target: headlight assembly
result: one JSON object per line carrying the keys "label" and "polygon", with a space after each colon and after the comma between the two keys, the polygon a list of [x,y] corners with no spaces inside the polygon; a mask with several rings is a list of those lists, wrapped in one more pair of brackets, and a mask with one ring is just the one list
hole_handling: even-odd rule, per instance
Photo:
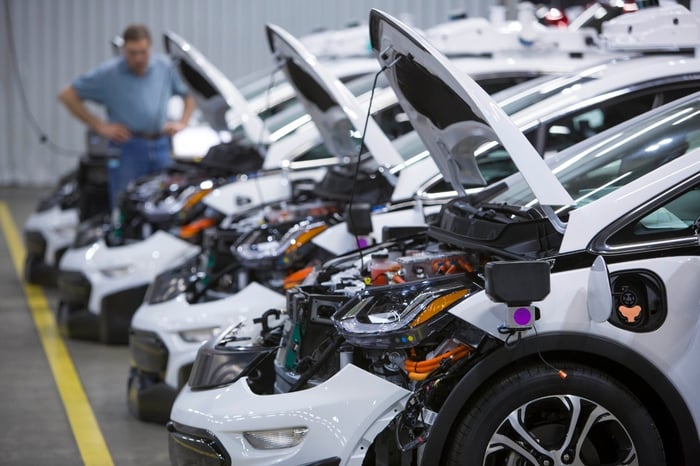
{"label": "headlight assembly", "polygon": [[125,265],[117,266],[100,269],[100,273],[105,277],[110,279],[122,277],[129,274],[133,272],[134,268],[133,264],[127,264]]}
{"label": "headlight assembly", "polygon": [[306,220],[295,224],[287,229],[288,223],[280,225],[259,228],[244,238],[235,246],[235,254],[250,267],[268,267],[291,265],[303,251],[306,246],[310,245],[313,238],[328,228],[328,224],[324,221],[314,221]]}
{"label": "headlight assembly", "polygon": [[72,247],[77,249],[88,246],[98,241],[104,237],[106,232],[110,227],[99,219],[98,223],[93,221],[87,223],[83,223],[78,226]]}
{"label": "headlight assembly", "polygon": [[209,327],[197,329],[188,330],[179,332],[179,336],[186,342],[191,343],[200,343],[205,341],[216,335],[220,332],[220,327],[216,326],[214,327]]}
{"label": "headlight assembly", "polygon": [[406,348],[416,346],[436,331],[444,327],[449,321],[449,315],[446,311],[477,288],[462,275],[454,275],[397,285],[393,285],[368,288],[348,303],[332,317],[338,330],[347,341],[356,346],[368,348]]}
{"label": "headlight assembly", "polygon": [[303,426],[285,429],[281,429],[261,431],[247,431],[243,433],[244,438],[255,448],[261,450],[265,450],[289,448],[299,445],[308,432],[308,428]]}
{"label": "headlight assembly", "polygon": [[174,298],[179,294],[185,291],[189,284],[197,278],[199,256],[195,256],[182,264],[158,275],[154,281],[149,287],[145,297],[145,301],[152,305],[158,304]]}
{"label": "headlight assembly", "polygon": [[[273,360],[277,349],[277,345],[267,345],[265,341],[251,341],[251,336],[239,335],[243,322],[230,327],[220,332],[218,336],[207,341],[199,349],[190,376],[188,383],[192,390],[202,390],[219,387],[233,383],[241,377],[248,377],[248,384],[255,393],[272,393],[274,380]],[[281,315],[278,311],[272,310],[267,312],[262,316],[266,323],[266,316],[275,315],[278,319]]]}

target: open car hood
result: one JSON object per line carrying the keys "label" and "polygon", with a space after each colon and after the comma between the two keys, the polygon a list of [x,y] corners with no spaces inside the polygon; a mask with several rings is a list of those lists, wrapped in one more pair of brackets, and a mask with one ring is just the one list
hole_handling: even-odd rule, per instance
{"label": "open car hood", "polygon": [[370,13],[370,42],[381,64],[388,67],[385,73],[401,104],[445,178],[461,196],[465,194],[464,186],[484,186],[485,182],[476,162],[475,155],[493,145],[493,141],[499,141],[508,152],[542,205],[571,205],[574,201],[553,174],[536,150],[518,128],[487,93],[465,73],[461,71],[425,39],[410,28],[386,13],[373,9]]}
{"label": "open car hood", "polygon": [[165,49],[170,56],[181,77],[192,93],[203,116],[215,131],[232,130],[229,120],[231,116],[229,112],[234,111],[239,116],[248,139],[254,143],[268,140],[269,136],[264,130],[263,121],[250,109],[247,101],[231,81],[202,55],[199,51],[181,37],[172,32],[165,32],[164,37]]}
{"label": "open car hood", "polygon": [[305,46],[310,53],[319,58],[330,59],[361,57],[371,58],[369,43],[368,27],[367,24],[359,24],[340,29],[321,31],[304,36],[299,39],[301,43]]}
{"label": "open car hood", "polygon": [[[357,156],[359,148],[359,138],[364,129],[366,115],[367,111],[344,85],[324,68],[302,43],[282,28],[274,25],[267,25],[267,36],[270,47],[277,61],[282,67],[289,81],[294,87],[300,100],[318,128],[325,145],[332,155],[340,159]],[[374,120],[370,117],[364,143],[374,160],[381,166],[394,166],[404,161],[401,156]]]}

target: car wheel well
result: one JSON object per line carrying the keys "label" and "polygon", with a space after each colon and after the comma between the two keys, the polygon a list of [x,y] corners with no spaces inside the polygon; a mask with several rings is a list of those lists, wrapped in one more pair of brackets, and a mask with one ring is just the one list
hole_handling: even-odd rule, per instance
{"label": "car wheel well", "polygon": [[567,351],[551,350],[529,355],[513,360],[506,366],[495,372],[469,396],[452,426],[450,430],[448,442],[452,442],[459,421],[473,404],[477,400],[487,391],[494,381],[505,377],[526,365],[533,364],[544,364],[550,366],[554,372],[558,371],[557,363],[568,362],[591,367],[603,372],[629,389],[642,403],[646,407],[654,421],[660,433],[666,451],[667,463],[680,466],[687,466],[683,452],[684,450],[679,429],[669,408],[660,395],[643,378],[621,363],[601,355],[578,351]]}

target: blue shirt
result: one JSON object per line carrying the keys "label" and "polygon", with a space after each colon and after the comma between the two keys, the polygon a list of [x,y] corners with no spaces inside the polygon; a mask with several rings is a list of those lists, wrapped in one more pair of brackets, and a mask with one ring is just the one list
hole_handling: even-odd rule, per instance
{"label": "blue shirt", "polygon": [[123,57],[112,59],[100,65],[74,80],[72,86],[81,99],[95,102],[105,106],[109,122],[124,124],[131,132],[152,133],[159,133],[166,121],[167,104],[171,96],[176,95],[185,96],[188,91],[169,59],[161,55],[151,57],[147,71],[142,77],[130,71]]}

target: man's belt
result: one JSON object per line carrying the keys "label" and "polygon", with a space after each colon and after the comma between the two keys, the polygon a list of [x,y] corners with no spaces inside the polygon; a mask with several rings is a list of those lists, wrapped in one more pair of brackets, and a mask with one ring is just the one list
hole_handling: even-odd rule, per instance
{"label": "man's belt", "polygon": [[132,137],[150,140],[155,140],[160,139],[167,136],[165,133],[147,133],[131,131],[131,133]]}

